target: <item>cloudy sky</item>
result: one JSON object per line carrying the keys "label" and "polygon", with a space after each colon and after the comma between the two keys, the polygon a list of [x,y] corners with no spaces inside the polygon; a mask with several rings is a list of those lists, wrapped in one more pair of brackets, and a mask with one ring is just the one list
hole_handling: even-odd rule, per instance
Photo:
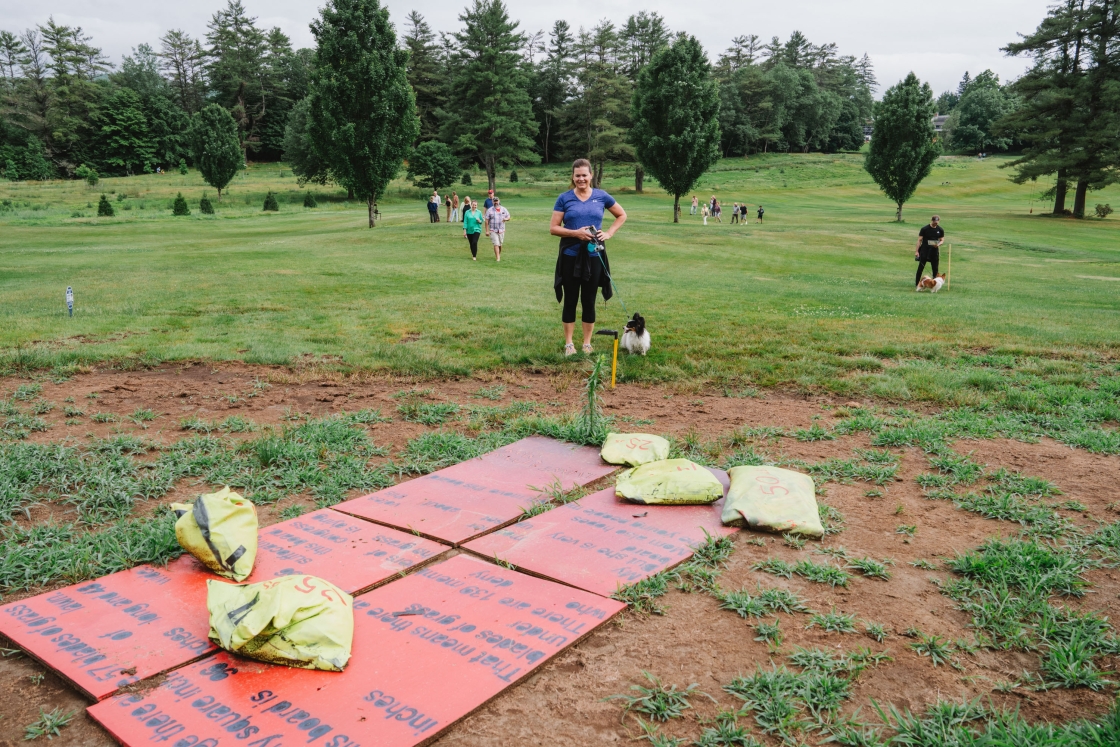
{"label": "cloudy sky", "polygon": [[[973,74],[989,67],[1007,81],[1025,70],[1025,61],[1005,57],[999,47],[1035,29],[1052,0],[941,0],[935,4],[889,0],[787,0],[763,2],[621,0],[605,5],[594,0],[568,0],[563,3],[548,3],[537,0],[506,0],[511,13],[527,31],[547,30],[561,14],[573,27],[590,26],[605,17],[620,23],[641,9],[662,13],[672,29],[686,31],[700,38],[713,60],[737,34],[758,34],[764,41],[775,35],[785,38],[794,30],[800,30],[815,43],[836,42],[842,54],[871,55],[882,89],[894,83],[912,70],[932,84],[936,92],[955,87],[965,69]],[[141,0],[0,0],[0,28],[16,31],[43,22],[53,13],[56,22],[82,26],[115,62],[140,42],[158,46],[158,39],[167,29],[178,28],[200,37],[212,12],[225,5],[225,0],[197,0],[188,3]],[[242,0],[247,9],[263,27],[279,26],[299,46],[312,46],[308,24],[320,6],[319,0]],[[466,0],[388,0],[391,16],[400,29],[409,10],[419,10],[436,30],[453,31]]]}

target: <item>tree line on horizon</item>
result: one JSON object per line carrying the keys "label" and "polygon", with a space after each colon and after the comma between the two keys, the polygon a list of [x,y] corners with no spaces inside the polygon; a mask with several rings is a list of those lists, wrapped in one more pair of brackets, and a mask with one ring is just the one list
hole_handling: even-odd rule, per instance
{"label": "tree line on horizon", "polygon": [[[172,29],[154,46],[142,43],[115,68],[80,28],[49,22],[21,34],[0,30],[0,173],[12,180],[95,174],[129,175],[190,164],[233,177],[233,161],[286,159],[302,181],[347,183],[362,180],[329,151],[343,146],[326,138],[360,131],[337,117],[379,115],[351,105],[362,96],[407,119],[403,156],[417,185],[448,184],[470,165],[482,169],[492,187],[499,167],[589,157],[598,183],[606,161],[634,163],[636,189],[641,190],[648,159],[641,156],[649,122],[637,121],[642,105],[641,78],[656,56],[692,38],[673,33],[657,13],[639,12],[620,25],[607,21],[576,30],[558,20],[548,32],[523,33],[500,0],[476,0],[460,14],[460,31],[436,34],[419,12],[409,12],[401,39],[375,0],[335,0],[312,25],[316,49],[295,49],[279,29],[262,30],[238,0],[232,0],[209,21],[204,41]],[[926,85],[910,104],[926,120],[938,113],[949,115],[936,151],[1017,151],[1015,181],[1054,175],[1055,212],[1064,212],[1066,191],[1074,189],[1074,215],[1084,215],[1085,194],[1115,181],[1117,95],[1115,0],[1066,0],[1053,8],[1036,32],[1005,48],[1009,54],[1030,55],[1034,65],[1022,78],[1005,85],[989,70],[934,98]],[[713,158],[757,153],[858,150],[864,143],[864,127],[873,121],[885,144],[888,99],[875,103],[876,78],[869,58],[841,55],[835,44],[816,45],[796,31],[786,41],[739,35],[712,65],[696,41],[699,57],[682,47],[677,61],[692,66],[714,101],[695,102],[715,124],[696,123]],[[339,79],[355,55],[366,55],[383,80],[360,80],[370,69],[351,69],[352,82]],[[365,154],[367,168],[398,146],[387,142]],[[935,136],[917,121],[909,135],[915,142]],[[397,75],[404,77],[394,100],[381,98]],[[921,176],[923,157],[911,158],[910,182]],[[366,127],[365,135],[387,138],[387,130]],[[345,49],[355,29],[361,48]],[[326,93],[342,110],[323,109]]]}

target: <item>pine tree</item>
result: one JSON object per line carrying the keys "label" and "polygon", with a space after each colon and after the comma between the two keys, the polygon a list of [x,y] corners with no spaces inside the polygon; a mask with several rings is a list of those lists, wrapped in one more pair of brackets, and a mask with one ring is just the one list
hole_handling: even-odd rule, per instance
{"label": "pine tree", "polygon": [[178,167],[179,174],[184,176],[188,174],[189,172],[185,159],[180,158],[179,162]]}
{"label": "pine tree", "polygon": [[627,140],[630,113],[631,83],[622,70],[620,38],[612,23],[603,20],[589,32],[581,31],[577,48],[576,94],[569,105],[572,128],[572,149],[589,159],[593,166],[593,186],[598,187],[601,182],[605,161],[633,157],[633,148]]}
{"label": "pine tree", "polygon": [[308,208],[315,208],[318,206],[316,198],[312,192],[308,191],[305,195],[303,202],[303,207]]}
{"label": "pine tree", "polygon": [[105,194],[101,194],[98,206],[98,216],[103,217],[113,217],[115,214],[114,209],[112,205]]}
{"label": "pine tree", "polygon": [[237,135],[237,126],[229,112],[219,104],[210,104],[194,115],[188,136],[193,154],[193,160],[204,180],[217,189],[220,203],[222,191],[234,177],[243,164],[243,156]]}
{"label": "pine tree", "polygon": [[435,42],[435,35],[422,15],[413,9],[407,16],[408,29],[403,37],[404,46],[410,53],[407,68],[407,78],[415,94],[420,126],[419,141],[436,140],[440,127],[439,118],[445,103],[443,76],[443,66],[440,47]]}
{"label": "pine tree", "polygon": [[882,100],[875,106],[875,125],[870,147],[865,159],[865,168],[883,191],[897,205],[896,220],[902,221],[902,206],[913,194],[919,184],[930,172],[940,153],[940,146],[936,141],[932,121],[934,114],[933,93],[928,83],[924,84],[911,72],[904,80],[887,90]]}
{"label": "pine tree", "polygon": [[267,111],[267,91],[272,82],[266,65],[268,44],[266,36],[256,25],[256,18],[248,16],[241,0],[227,0],[227,7],[214,13],[207,27],[206,39],[208,44],[206,71],[210,89],[217,102],[230,110],[235,120],[244,162],[250,148],[254,147],[259,139],[259,130]]}
{"label": "pine tree", "polygon": [[468,172],[464,171],[462,175],[461,182],[462,185],[471,186],[473,185],[471,174]]}
{"label": "pine tree", "polygon": [[510,183],[514,183],[518,182],[518,175],[516,169],[510,172],[509,181]]}
{"label": "pine tree", "polygon": [[544,163],[550,162],[554,153],[554,140],[559,119],[562,115],[563,108],[571,97],[574,48],[574,41],[567,21],[557,20],[550,34],[547,54],[536,73],[536,97],[533,103],[539,127],[539,140]]}
{"label": "pine tree", "polygon": [[1101,188],[1115,180],[1120,157],[1116,147],[1116,122],[1120,117],[1120,61],[1116,58],[1115,41],[1120,35],[1117,4],[1106,0],[1068,0],[1053,7],[1035,32],[1004,48],[1011,55],[1029,54],[1035,59],[1031,69],[1011,86],[1023,105],[1000,123],[1005,129],[1015,133],[1025,145],[1022,156],[1008,165],[1017,169],[1013,181],[1023,183],[1045,175],[1055,175],[1055,185],[1049,192],[1054,198],[1054,214],[1064,214],[1069,182],[1076,183],[1073,215],[1084,217],[1088,190]]}
{"label": "pine tree", "polygon": [[266,195],[264,202],[263,211],[272,211],[274,212],[279,211],[279,206],[276,198],[273,192],[269,190]]}
{"label": "pine tree", "polygon": [[666,191],[674,196],[673,222],[679,222],[679,200],[719,158],[720,131],[718,119],[720,102],[718,86],[711,75],[711,66],[699,42],[693,37],[681,34],[668,47],[657,53],[639,75],[633,98],[632,111],[633,126],[630,136],[640,163]]}
{"label": "pine tree", "polygon": [[204,194],[201,199],[199,205],[200,213],[208,215],[214,214],[214,210],[213,205],[208,196]]}
{"label": "pine tree", "polygon": [[374,205],[398,171],[419,131],[415,100],[406,76],[407,51],[398,48],[388,12],[377,0],[330,0],[310,27],[318,43],[310,86],[309,129],[312,144],[322,156],[334,180],[367,202],[369,228],[374,227]]}
{"label": "pine tree", "polygon": [[180,191],[174,201],[172,211],[174,216],[187,216],[191,214],[191,212],[187,203],[187,202]]}
{"label": "pine tree", "polygon": [[476,0],[459,18],[465,28],[454,35],[457,45],[448,104],[448,116],[441,131],[441,139],[451,144],[454,150],[462,156],[478,162],[486,172],[490,190],[495,187],[497,166],[520,162],[537,163],[540,159],[533,149],[537,125],[534,119],[520,52],[525,42],[525,36],[517,31],[518,23],[510,20],[505,5],[499,0]]}

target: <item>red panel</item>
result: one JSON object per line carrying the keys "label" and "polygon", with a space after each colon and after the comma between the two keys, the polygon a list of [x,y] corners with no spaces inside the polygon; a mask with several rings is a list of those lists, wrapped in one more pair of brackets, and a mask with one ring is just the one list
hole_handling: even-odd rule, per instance
{"label": "red panel", "polygon": [[[217,577],[188,555],[161,568],[146,565],[0,607],[0,631],[92,697],[100,699],[129,683],[171,669],[216,649],[206,638],[209,632],[205,581]],[[448,548],[437,543],[324,509],[261,530],[257,559],[249,583],[294,573],[310,573],[325,578],[352,594],[392,578],[401,570],[428,562]]]}
{"label": "red panel", "polygon": [[529,437],[485,455],[375,493],[336,505],[333,509],[453,544],[459,544],[515,520],[525,508],[540,500],[542,494],[531,487],[544,488],[559,479],[565,491],[610,474],[616,467],[602,462],[596,449],[577,446],[542,437]]}
{"label": "red panel", "polygon": [[257,747],[312,745],[320,747],[404,747],[427,742],[615,615],[624,605],[585,592],[507,570],[461,554],[383,586],[355,600],[355,632],[352,659],[343,673],[290,669],[238,658],[223,652],[170,674],[162,685],[144,694],[122,694],[91,707],[89,714],[127,747],[159,743],[193,745],[251,744]]}
{"label": "red panel", "polygon": [[400,571],[429,562],[448,548],[436,542],[358,519],[325,508],[260,530],[258,544],[258,553],[253,572],[246,582],[255,582],[286,575],[310,573],[330,581],[347,592],[353,594],[390,579]]}
{"label": "red panel", "polygon": [[[612,487],[468,542],[464,548],[489,558],[496,557],[525,571],[606,596],[622,585],[633,583],[677,564],[691,556],[691,548],[705,541],[704,529],[713,536],[735,533],[736,529],[722,526],[720,521],[723,499],[710,506],[649,506],[626,503],[617,498]],[[716,473],[725,482],[724,473]]]}
{"label": "red panel", "polygon": [[205,575],[193,558],[186,556],[162,569],[146,565],[47,593],[0,607],[0,631],[89,696],[99,699],[128,684],[189,661],[214,649],[207,638],[209,628],[206,604]]}

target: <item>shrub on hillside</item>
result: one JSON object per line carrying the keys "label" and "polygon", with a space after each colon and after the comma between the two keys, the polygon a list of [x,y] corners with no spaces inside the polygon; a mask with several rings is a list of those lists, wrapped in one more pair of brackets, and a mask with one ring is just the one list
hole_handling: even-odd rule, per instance
{"label": "shrub on hillside", "polygon": [[173,215],[178,216],[186,216],[191,214],[187,203],[180,191],[177,196],[173,204]]}
{"label": "shrub on hillside", "polygon": [[114,209],[112,205],[105,194],[101,194],[98,206],[98,215],[104,217],[110,217],[114,216]]}
{"label": "shrub on hillside", "polygon": [[264,202],[263,211],[279,211],[279,206],[275,196],[271,190],[267,194]]}
{"label": "shrub on hillside", "polygon": [[469,172],[463,172],[461,180],[461,185],[472,185],[472,180],[471,176]]}
{"label": "shrub on hillside", "polygon": [[518,182],[518,175],[515,169],[510,173],[509,180],[512,183]]}
{"label": "shrub on hillside", "polygon": [[313,193],[309,191],[305,194],[303,202],[303,207],[308,208],[317,208],[317,202],[315,197]]}
{"label": "shrub on hillside", "polygon": [[214,214],[214,210],[213,205],[208,196],[204,194],[201,199],[199,205],[200,213],[210,215]]}
{"label": "shrub on hillside", "polygon": [[181,158],[178,164],[178,170],[181,175],[188,175],[188,168],[185,159]]}
{"label": "shrub on hillside", "polygon": [[1096,216],[1101,219],[1107,218],[1114,211],[1109,204],[1097,204],[1095,207]]}

